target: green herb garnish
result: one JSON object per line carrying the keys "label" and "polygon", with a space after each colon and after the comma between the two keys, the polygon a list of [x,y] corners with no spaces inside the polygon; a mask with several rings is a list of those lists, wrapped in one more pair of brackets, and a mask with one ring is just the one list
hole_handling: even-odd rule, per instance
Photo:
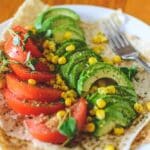
{"label": "green herb garnish", "polygon": [[59,127],[59,129],[60,133],[61,133],[66,136],[70,138],[70,139],[74,137],[76,132],[76,120],[72,117],[70,117],[64,121]]}
{"label": "green herb garnish", "polygon": [[3,73],[8,71],[9,70],[8,66],[9,62],[5,55],[4,54],[4,53],[1,49],[0,52],[0,73]]}
{"label": "green herb garnish", "polygon": [[129,68],[127,67],[121,67],[120,70],[125,73],[130,80],[132,80],[132,78],[136,75],[137,71],[137,67],[133,66]]}

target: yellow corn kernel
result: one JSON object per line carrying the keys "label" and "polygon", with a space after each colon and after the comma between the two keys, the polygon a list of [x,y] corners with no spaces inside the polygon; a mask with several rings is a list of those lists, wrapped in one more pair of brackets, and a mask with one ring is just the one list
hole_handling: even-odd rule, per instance
{"label": "yellow corn kernel", "polygon": [[97,104],[98,108],[104,108],[106,105],[106,101],[102,99],[100,99],[96,101],[96,106]]}
{"label": "yellow corn kernel", "polygon": [[45,40],[43,44],[43,48],[48,48],[49,46],[49,41],[47,40]]}
{"label": "yellow corn kernel", "polygon": [[92,40],[94,42],[92,43],[98,44],[103,43],[108,41],[106,37],[103,33],[99,32],[101,33],[99,33],[95,36],[94,36]]}
{"label": "yellow corn kernel", "polygon": [[56,117],[59,119],[61,119],[65,116],[66,112],[65,110],[61,110],[56,113]]}
{"label": "yellow corn kernel", "polygon": [[53,64],[57,64],[58,62],[58,58],[60,58],[56,55],[54,56],[53,56],[51,60]]}
{"label": "yellow corn kernel", "polygon": [[32,79],[28,79],[28,84],[32,85],[36,85],[36,80]]}
{"label": "yellow corn kernel", "polygon": [[106,87],[108,93],[115,94],[116,93],[116,89],[115,86],[111,85]]}
{"label": "yellow corn kernel", "polygon": [[55,84],[55,80],[53,79],[51,79],[49,83],[50,85],[54,85]]}
{"label": "yellow corn kernel", "polygon": [[102,59],[105,63],[112,64],[113,64],[113,61],[107,57],[103,57]]}
{"label": "yellow corn kernel", "polygon": [[70,90],[66,92],[67,96],[70,97],[77,97],[77,93],[73,90]]}
{"label": "yellow corn kernel", "polygon": [[119,55],[115,55],[112,59],[113,63],[118,64],[120,64],[122,60],[120,56]]}
{"label": "yellow corn kernel", "polygon": [[93,47],[93,51],[97,54],[99,54],[105,49],[104,45],[101,44],[101,45]]}
{"label": "yellow corn kernel", "polygon": [[62,90],[67,91],[69,89],[68,86],[64,85],[62,86]]}
{"label": "yellow corn kernel", "polygon": [[72,104],[72,99],[70,98],[66,98],[65,101],[65,105],[67,106],[71,106]]}
{"label": "yellow corn kernel", "polygon": [[43,63],[47,62],[46,61],[46,59],[42,57],[38,59],[40,60],[39,61]]}
{"label": "yellow corn kernel", "polygon": [[112,144],[107,144],[109,145],[105,145],[104,150],[115,150],[115,146]]}
{"label": "yellow corn kernel", "polygon": [[86,131],[90,133],[94,132],[95,130],[95,124],[93,123],[88,123],[87,125],[86,123],[85,130]]}
{"label": "yellow corn kernel", "polygon": [[94,57],[90,57],[88,60],[88,63],[91,65],[96,63],[97,61],[98,60]]}
{"label": "yellow corn kernel", "polygon": [[35,27],[32,25],[28,25],[24,27],[26,28],[24,29],[29,30],[31,30]]}
{"label": "yellow corn kernel", "polygon": [[75,45],[71,44],[70,45],[66,47],[66,51],[70,52],[75,50]]}
{"label": "yellow corn kernel", "polygon": [[65,40],[66,38],[66,40],[71,38],[72,36],[72,32],[68,31],[66,33],[65,31],[64,38]]}
{"label": "yellow corn kernel", "polygon": [[146,106],[148,111],[150,111],[150,102],[146,102]]}
{"label": "yellow corn kernel", "polygon": [[120,127],[116,127],[115,129],[114,127],[114,134],[118,136],[123,135],[125,131],[124,128]]}
{"label": "yellow corn kernel", "polygon": [[48,48],[54,52],[56,49],[56,43],[53,41],[49,41],[48,46]]}
{"label": "yellow corn kernel", "polygon": [[95,109],[91,109],[89,112],[91,116],[94,116],[96,114],[96,110]]}
{"label": "yellow corn kernel", "polygon": [[99,87],[98,90],[99,93],[103,94],[107,94],[108,92],[107,88],[105,87]]}
{"label": "yellow corn kernel", "polygon": [[65,57],[63,56],[58,59],[58,64],[65,64],[67,61]]}
{"label": "yellow corn kernel", "polygon": [[91,122],[92,121],[92,117],[90,116],[88,116],[87,119],[88,122]]}
{"label": "yellow corn kernel", "polygon": [[93,93],[97,91],[98,87],[96,86],[92,86],[90,89],[90,93]]}
{"label": "yellow corn kernel", "polygon": [[105,118],[105,111],[103,109],[99,109],[97,110],[96,111],[96,117],[101,120]]}
{"label": "yellow corn kernel", "polygon": [[62,92],[61,95],[62,98],[66,99],[67,97],[67,96],[66,92]]}
{"label": "yellow corn kernel", "polygon": [[55,71],[55,65],[51,64],[49,64],[49,70],[51,71]]}
{"label": "yellow corn kernel", "polygon": [[135,112],[142,113],[144,112],[144,108],[142,104],[138,103],[135,103],[134,105],[134,109],[137,111]]}

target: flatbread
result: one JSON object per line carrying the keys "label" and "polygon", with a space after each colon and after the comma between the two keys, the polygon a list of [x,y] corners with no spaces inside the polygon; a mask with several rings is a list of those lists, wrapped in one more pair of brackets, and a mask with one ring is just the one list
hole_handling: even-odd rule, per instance
{"label": "flatbread", "polygon": [[[70,150],[68,149],[75,150],[84,150],[82,149],[91,150],[98,150],[96,149],[102,150],[105,144],[110,143],[114,143],[117,147],[120,143],[120,150],[122,150],[123,145],[125,141],[124,138],[126,136],[133,132],[132,128],[127,132],[125,136],[115,137],[117,136],[111,135],[107,135],[103,137],[99,138],[96,138],[87,136],[83,136],[80,144],[73,148],[68,148],[51,144],[44,143],[37,140],[35,140],[31,142],[29,140],[23,139],[19,139],[17,136],[15,137],[11,135],[8,136],[4,130],[4,127],[3,130],[1,127],[0,131],[0,146],[2,150],[54,150]],[[33,24],[35,19],[39,13],[40,13],[48,8],[49,6],[44,4],[44,3],[39,0],[26,0],[21,6],[13,18],[12,23],[8,26],[11,27],[12,25],[16,25],[18,24],[24,26]],[[150,143],[150,137],[149,139],[150,133],[146,131],[148,131],[149,127],[145,127],[145,124],[150,121],[146,119],[146,122],[140,130],[134,135],[136,139],[132,146],[132,149],[135,149],[137,146],[140,138],[142,137],[142,144],[145,141]],[[88,32],[87,31],[86,33],[87,41],[91,41],[88,38],[93,36],[95,30],[96,33],[97,31],[97,27],[95,24],[91,25],[83,24],[83,26]],[[141,76],[147,79],[145,82],[143,78],[142,77],[140,82],[141,86],[145,84],[149,95],[150,87],[145,83],[150,83],[150,75],[147,73],[143,72],[144,76],[143,75]],[[148,96],[146,98],[144,97],[144,91],[141,92],[142,87],[138,86],[139,83],[136,83],[136,80],[134,84],[137,92],[138,93],[143,95],[142,95],[145,100]],[[7,39],[8,34],[7,29],[6,29],[3,35],[3,40]],[[114,55],[110,49],[108,47],[109,51],[106,55]],[[4,125],[0,120],[0,127]],[[0,102],[4,99],[1,97]],[[128,146],[129,145],[127,140],[126,142]],[[141,73],[142,75],[142,70],[137,76]],[[145,135],[143,139],[143,134]],[[89,32],[90,31],[94,31],[93,32]],[[127,150],[129,149],[125,149],[123,150]],[[144,128],[144,130],[141,129]],[[126,64],[129,65],[131,64]],[[138,135],[137,137],[135,136]]]}

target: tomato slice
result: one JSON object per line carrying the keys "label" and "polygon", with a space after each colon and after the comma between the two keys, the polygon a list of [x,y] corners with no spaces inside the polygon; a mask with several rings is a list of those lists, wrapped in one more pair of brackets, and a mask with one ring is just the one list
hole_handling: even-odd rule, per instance
{"label": "tomato slice", "polygon": [[23,80],[34,79],[37,81],[41,82],[46,81],[51,81],[49,80],[55,77],[55,76],[56,75],[45,72],[33,71],[32,71],[28,68],[23,66],[22,64],[13,63],[10,65],[13,71],[19,78]]}
{"label": "tomato slice", "polygon": [[[34,42],[29,38],[28,39],[26,43],[25,44],[25,50],[23,50],[22,46],[22,42],[20,44],[19,46],[15,46],[13,43],[13,37],[10,36],[6,42],[5,42],[4,46],[4,50],[7,55],[12,59],[17,61],[21,63],[24,63],[27,57],[27,54],[30,50],[32,56],[37,58],[42,56],[42,54]],[[21,26],[18,26],[13,28],[15,30],[13,31],[21,32],[18,34],[20,38],[20,40],[23,41],[25,33],[27,33],[27,31],[23,28]]]}
{"label": "tomato slice", "polygon": [[79,131],[82,131],[83,130],[86,123],[87,117],[87,102],[84,98],[80,98],[78,102],[77,103],[73,105],[71,109],[72,109],[72,115],[75,119],[77,123],[77,127]]}
{"label": "tomato slice", "polygon": [[60,102],[52,104],[46,104],[48,103],[44,104],[36,103],[36,105],[31,102],[31,101],[27,103],[24,102],[18,99],[17,98],[14,94],[13,94],[7,89],[6,88],[3,92],[5,99],[7,102],[8,106],[16,112],[24,115],[32,115],[47,114],[51,114],[57,112],[59,110],[63,109],[64,107],[65,106],[61,103]]}
{"label": "tomato slice", "polygon": [[52,87],[36,86],[30,85],[27,83],[19,80],[16,75],[12,74],[7,74],[6,77],[6,81],[7,87],[11,92],[17,96],[17,98],[21,99],[34,100],[45,101],[49,102],[56,101],[60,99],[61,95],[62,92],[60,90],[51,88]]}
{"label": "tomato slice", "polygon": [[[52,128],[48,128],[45,124],[46,123],[42,123],[37,121],[33,119],[29,119],[25,121],[28,129],[30,133],[33,137],[45,142],[49,142],[55,144],[60,144],[64,143],[67,139],[67,137],[61,134],[57,129],[58,124],[55,125],[57,126],[53,125],[53,127]],[[53,123],[54,124],[54,122],[52,119]]]}

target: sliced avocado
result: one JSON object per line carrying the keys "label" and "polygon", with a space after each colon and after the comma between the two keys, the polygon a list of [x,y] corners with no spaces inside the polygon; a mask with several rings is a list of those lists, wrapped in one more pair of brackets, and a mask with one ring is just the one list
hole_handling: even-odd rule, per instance
{"label": "sliced avocado", "polygon": [[118,85],[122,86],[126,86],[132,88],[133,88],[133,86],[131,82],[124,73],[119,70],[121,69],[118,69],[118,68],[111,65],[104,63],[100,62],[98,63],[94,64],[96,65],[90,65],[92,66],[88,68],[81,73],[78,81],[77,88],[79,94],[86,93],[88,92],[92,84],[99,79],[104,78],[109,78],[115,81]]}
{"label": "sliced avocado", "polygon": [[76,47],[75,52],[79,50],[78,49],[80,50],[82,48],[87,47],[86,43],[83,41],[75,39],[71,39],[71,40],[64,41],[57,50],[56,53],[59,57],[60,56],[63,55],[66,51],[66,47],[72,44],[75,45],[75,49]]}
{"label": "sliced avocado", "polygon": [[58,28],[54,28],[56,29],[52,30],[53,37],[56,42],[59,43],[63,42],[65,40],[64,37],[65,33],[67,32],[71,32],[72,34],[71,38],[69,39],[74,39],[78,40],[85,41],[85,38],[79,34],[79,33],[74,30],[70,29]]}
{"label": "sliced avocado", "polygon": [[81,51],[80,53],[80,51],[75,53],[72,55],[70,57],[68,61],[68,63],[65,63],[67,64],[61,66],[60,69],[61,72],[63,77],[68,80],[69,78],[69,74],[72,69],[74,65],[82,61],[87,61],[89,57],[90,57],[92,56],[97,58],[98,60],[98,56],[91,50],[84,50],[86,51]]}
{"label": "sliced avocado", "polygon": [[44,20],[42,26],[42,30],[45,31],[48,29],[53,29],[58,27],[62,25],[69,25],[76,26],[77,24],[72,18],[67,16],[60,15],[58,16],[51,17],[49,18]]}
{"label": "sliced avocado", "polygon": [[77,84],[77,82],[79,78],[80,73],[87,67],[88,67],[88,64],[83,61],[84,62],[82,62],[75,64],[75,65],[72,69],[69,74],[69,84],[71,87],[72,88],[76,88]]}
{"label": "sliced avocado", "polygon": [[112,131],[112,130],[115,126],[116,125],[114,121],[108,119],[106,120],[98,120],[94,121],[95,125],[96,125],[96,129],[94,133],[94,135],[99,137],[104,135]]}

